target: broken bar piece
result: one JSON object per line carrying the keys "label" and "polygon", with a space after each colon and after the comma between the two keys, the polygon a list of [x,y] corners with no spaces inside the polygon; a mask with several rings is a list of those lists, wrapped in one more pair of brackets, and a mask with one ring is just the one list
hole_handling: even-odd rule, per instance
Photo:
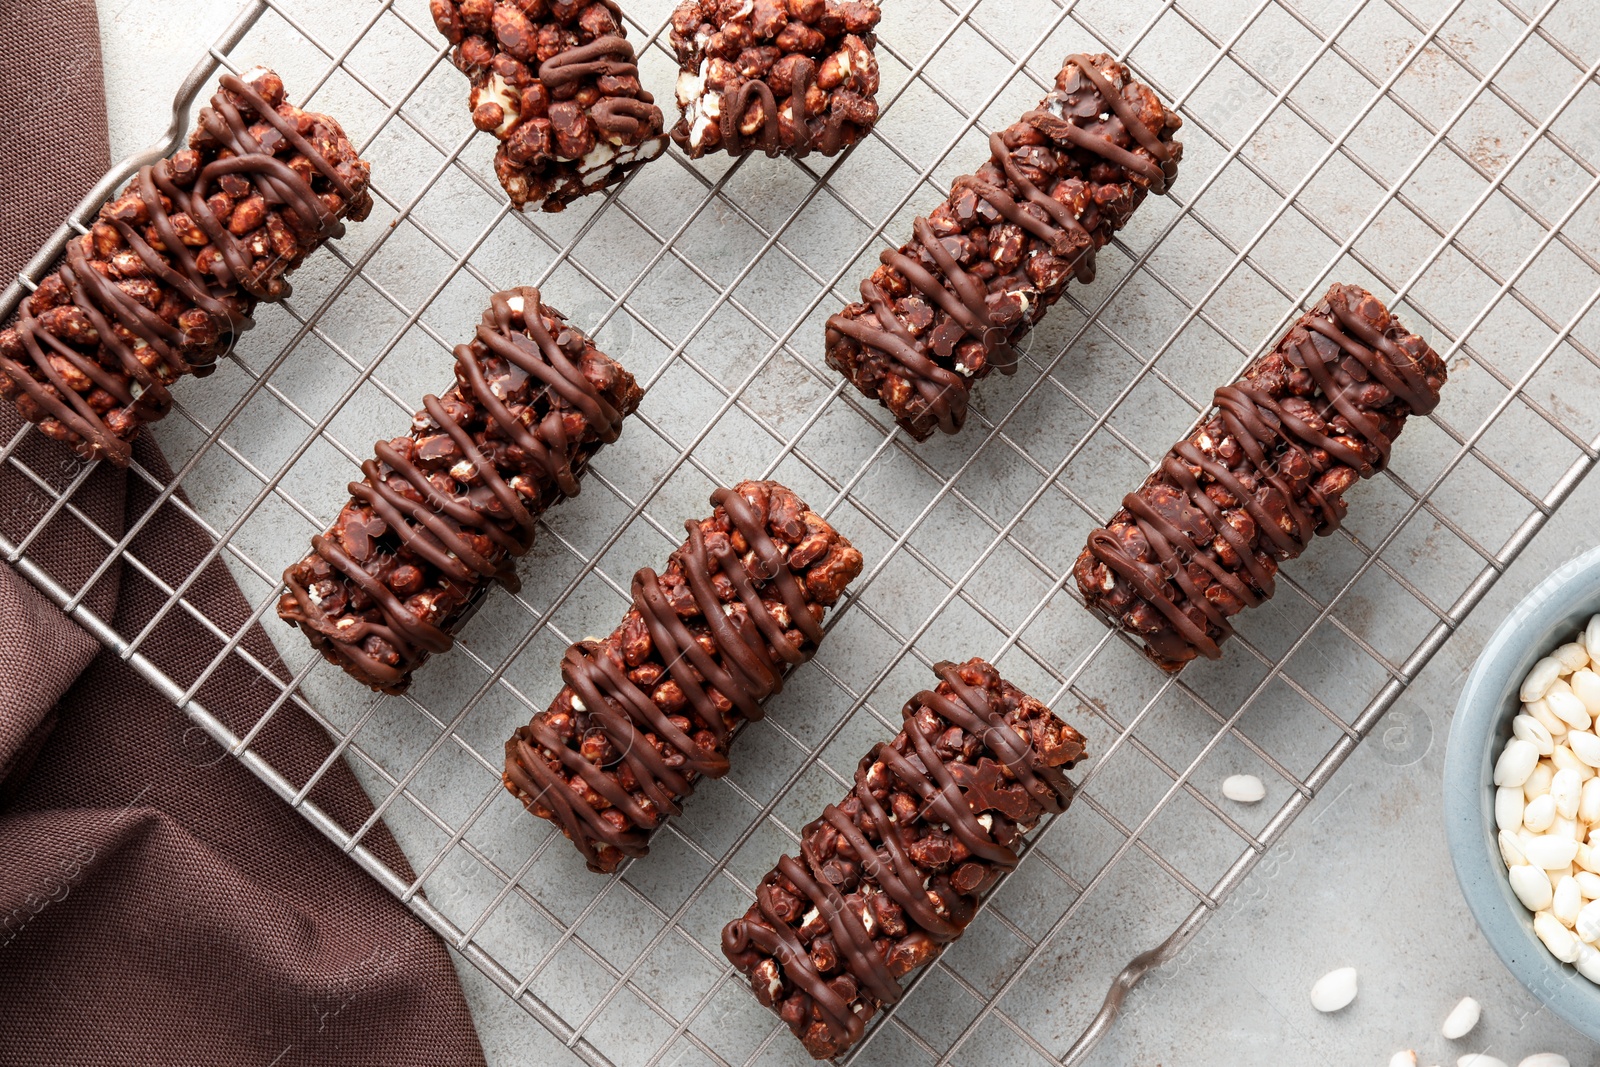
{"label": "broken bar piece", "polygon": [[1425,340],[1406,329],[1375,296],[1358,286],[1334,284],[1318,305],[1299,319],[1271,351],[1251,364],[1237,381],[1216,391],[1214,408],[1199,428],[1173,448],[1137,491],[1127,496],[1107,527],[1093,530],[1073,570],[1088,608],[1142,641],[1146,654],[1164,670],[1174,673],[1198,655],[1219,659],[1221,643],[1233,632],[1228,618],[1271,597],[1279,563],[1300,556],[1315,535],[1328,535],[1340,526],[1348,506],[1341,495],[1359,479],[1371,477],[1387,465],[1392,445],[1410,416],[1432,412],[1447,376],[1445,364]]}
{"label": "broken bar piece", "polygon": [[534,206],[557,213],[575,199],[621,182],[632,170],[661,154],[666,144],[662,113],[641,85],[634,47],[628,42],[622,12],[613,0],[431,0],[430,7],[437,28],[452,45],[453,62],[469,77],[473,123],[499,140],[494,160],[494,172],[517,209]]}
{"label": "broken bar piece", "polygon": [[1069,56],[1045,100],[1011,126],[989,136],[991,158],[976,174],[957,177],[945,202],[913,223],[914,240],[880,255],[881,265],[860,286],[861,297],[826,322],[826,359],[866,396],[879,400],[915,440],[962,429],[973,384],[997,369],[1014,374],[1018,357],[1012,348],[1060,297],[1071,275],[1086,283],[1094,278],[1096,252],[1125,224],[1149,192],[1163,193],[1176,174],[1183,146],[1172,139],[1182,120],[1117,62],[1102,54]]}
{"label": "broken bar piece", "polygon": [[302,630],[325,658],[375,690],[401,693],[429,654],[445,651],[493,579],[514,592],[520,587],[512,560],[530,549],[541,513],[580,491],[579,478],[600,446],[617,440],[625,417],[635,411],[642,393],[631,375],[541,300],[538,289],[523,287],[494,295],[472,342],[456,347],[456,382],[443,397],[426,396],[408,435],[378,443],[333,527],[312,539],[313,552],[286,570],[277,614]]}
{"label": "broken bar piece", "polygon": [[565,684],[550,705],[507,741],[504,784],[533,814],[556,823],[597,873],[613,871],[625,858],[645,855],[649,833],[680,808],[699,776],[720,777],[729,770],[728,749],[738,725],[763,716],[762,701],[780,690],[787,671],[811,658],[823,637],[823,616],[863,567],[861,554],[789,489],[773,481],[747,481],[711,494],[712,516],[685,522],[689,538],[672,554],[663,573],[641,568],[632,580],[632,606],[610,637],[573,644],[560,667]]}
{"label": "broken bar piece", "polygon": [[671,41],[681,67],[675,91],[681,115],[670,136],[693,159],[718,150],[737,156],[758,148],[769,156],[803,157],[814,151],[829,157],[863,138],[877,121],[879,76],[873,32],[881,16],[876,0],[684,0],[673,13]]}
{"label": "broken bar piece", "polygon": [[977,657],[963,664],[936,663],[937,688],[917,694],[902,708],[903,726],[892,741],[879,744],[857,764],[852,793],[801,830],[799,856],[784,855],[758,885],[755,903],[722,931],[723,953],[749,980],[758,1001],[777,1012],[814,1059],[841,1056],[860,1039],[874,1013],[901,998],[900,978],[935,958],[946,945],[960,937],[998,877],[1018,864],[1017,842],[1046,814],[1064,811],[1074,792],[1065,774],[1085,753],[1084,738],[1041,703],[1002,679],[992,665]]}
{"label": "broken bar piece", "polygon": [[0,334],[0,393],[44,434],[69,445],[81,456],[127,466],[139,427],[167,416],[173,400],[167,388],[184,375],[206,376],[251,323],[257,301],[280,301],[291,293],[286,276],[325,240],[343,235],[343,219],[363,220],[370,211],[369,170],[335,119],[289,105],[279,75],[259,66],[241,77],[225,73],[184,149],[139,171],[119,196],[101,208],[87,235],[69,240],[62,263],[21,301],[15,321]]}

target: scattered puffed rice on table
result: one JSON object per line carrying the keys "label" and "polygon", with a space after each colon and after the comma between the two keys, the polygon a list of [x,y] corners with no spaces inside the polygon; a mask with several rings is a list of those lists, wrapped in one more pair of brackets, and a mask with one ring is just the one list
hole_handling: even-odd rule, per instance
{"label": "scattered puffed rice on table", "polygon": [[1237,774],[1225,778],[1222,784],[1223,795],[1228,799],[1241,803],[1255,804],[1265,797],[1265,788],[1261,779],[1256,776],[1247,774]]}
{"label": "scattered puffed rice on table", "polygon": [[1333,970],[1321,977],[1313,986],[1311,992],[1312,1006],[1321,1012],[1328,1013],[1339,1011],[1353,1001],[1357,994],[1357,973],[1354,967],[1344,967]]}
{"label": "scattered puffed rice on table", "polygon": [[1417,1055],[1414,1050],[1403,1050],[1393,1054],[1389,1062],[1389,1067],[1417,1067],[1418,1063]]}
{"label": "scattered puffed rice on table", "polygon": [[1546,1052],[1534,1054],[1520,1061],[1517,1067],[1571,1067],[1569,1060],[1559,1054]]}
{"label": "scattered puffed rice on table", "polygon": [[[1597,613],[1575,639],[1552,650],[1533,665],[1519,687],[1522,709],[1512,722],[1511,733],[1493,765],[1494,809],[1498,845],[1514,894],[1534,917],[1534,931],[1551,953],[1600,986],[1600,814],[1600,659],[1591,658],[1590,649],[1600,649],[1600,617]],[[1567,1061],[1551,1053],[1525,1059],[1519,1067],[1558,1067]],[[1452,1038],[1451,1025],[1467,1003],[1473,1004],[1472,1020],[1459,1034],[1466,1034],[1477,1021],[1476,1003],[1467,998],[1446,1019],[1444,1035]],[[1497,1059],[1469,1056],[1460,1061],[1463,1067],[1505,1067]]]}
{"label": "scattered puffed rice on table", "polygon": [[1447,1015],[1441,1027],[1441,1033],[1447,1039],[1454,1040],[1463,1037],[1477,1025],[1481,1014],[1481,1005],[1473,997],[1463,997]]}

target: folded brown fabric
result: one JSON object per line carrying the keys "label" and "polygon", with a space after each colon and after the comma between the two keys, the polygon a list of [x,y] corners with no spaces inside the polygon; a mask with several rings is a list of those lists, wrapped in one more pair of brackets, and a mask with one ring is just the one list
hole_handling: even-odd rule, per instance
{"label": "folded brown fabric", "polygon": [[1219,658],[1221,643],[1233,632],[1228,618],[1273,596],[1278,564],[1301,555],[1314,536],[1336,531],[1346,514],[1345,490],[1382,470],[1409,416],[1433,411],[1447,376],[1445,364],[1426,342],[1403,326],[1375,296],[1358,286],[1334,284],[1316,308],[1300,317],[1273,349],[1248,367],[1237,381],[1216,391],[1214,409],[1199,428],[1174,447],[1139,489],[1127,496],[1107,527],[1094,530],[1073,571],[1088,608],[1140,639],[1149,657],[1166,671],[1177,671],[1198,655]]}
{"label": "folded brown fabric", "polygon": [[801,830],[800,856],[784,856],[759,884],[755,904],[722,931],[723,954],[748,978],[759,1002],[775,1010],[817,1060],[840,1056],[860,1039],[876,1010],[901,999],[899,979],[935,958],[947,944],[961,937],[990,887],[1020,860],[1015,845],[1045,814],[1064,810],[1074,791],[1064,772],[1085,754],[1084,738],[1040,702],[1003,679],[990,663],[975,657],[963,664],[936,663],[937,688],[916,694],[902,709],[904,725],[892,741],[875,746],[857,765],[852,793]]}
{"label": "folded brown fabric", "polygon": [[[0,77],[0,114],[5,120],[4,158],[25,164],[0,168],[0,290],[5,288],[109,167],[98,27],[93,4],[80,0],[36,0],[26,5],[8,5],[0,25],[0,55],[5,58],[4,77]],[[55,165],[39,166],[41,160],[49,160]]]}
{"label": "folded brown fabric", "polygon": [[[138,676],[9,567],[0,569],[0,775],[0,1061],[8,1065],[104,1065],[397,1063],[482,1065],[482,1053],[446,951],[430,931]],[[42,0],[8,9],[0,27],[0,113],[9,119],[0,157],[0,267],[16,271],[105,170],[106,150],[95,8],[89,0]],[[128,550],[169,583],[198,566],[212,541],[168,502],[134,538]],[[27,556],[67,589],[79,591],[106,553],[105,544],[78,520],[62,512],[31,545]],[[79,488],[71,503],[103,531],[116,538],[154,505],[149,484],[103,464]],[[259,738],[258,751],[298,786],[331,752],[327,735],[292,704],[281,707]],[[200,689],[197,699],[240,733],[264,713],[278,690],[237,657],[229,657]],[[85,594],[85,606],[124,634],[135,633],[165,602],[165,594],[136,570],[116,568]],[[185,686],[221,651],[219,640],[179,610],[161,622],[141,649]],[[46,514],[51,499],[9,463],[0,466],[0,532],[15,542]],[[229,633],[246,624],[251,610],[221,562],[204,569],[186,597]],[[311,799],[349,830],[361,825],[373,809],[348,768],[337,763],[311,792]],[[21,442],[15,457],[58,486],[82,469],[65,447],[34,432]],[[281,678],[289,677],[259,627],[249,629],[242,646]],[[155,446],[143,436],[132,445],[137,462],[161,480],[172,474]],[[408,877],[404,857],[381,825],[365,843]],[[9,405],[0,406],[0,439],[10,440],[25,424]]]}
{"label": "folded brown fabric", "polygon": [[[113,653],[106,652],[13,570],[0,567],[0,708],[0,1036],[0,1064],[325,1064],[338,1061],[473,1065],[484,1061],[446,949],[432,932]],[[188,575],[212,541],[169,502],[135,537],[128,550],[171,585]],[[329,736],[291,703],[280,708],[253,748],[299,786],[330,753]],[[199,701],[241,735],[271,704],[278,689],[233,655],[200,687]],[[221,649],[221,641],[180,610],[163,620],[140,650],[187,686]],[[73,501],[116,537],[154,503],[150,485],[103,464]],[[135,570],[118,568],[88,594],[87,606],[123,634],[137,633],[165,601],[165,593]],[[74,519],[57,519],[29,555],[75,590],[104,554],[104,545]],[[228,633],[247,623],[251,610],[222,563],[213,560],[186,597]],[[340,762],[314,787],[310,799],[350,831],[362,824],[373,808],[353,776]],[[64,447],[32,434],[20,457],[38,472],[71,461]],[[249,628],[242,647],[282,678],[289,677],[259,625]],[[406,878],[410,866],[381,825],[364,842]],[[133,442],[137,463],[163,480],[172,474],[148,437]],[[5,512],[0,531],[14,540],[45,507],[39,498],[28,509]],[[0,469],[0,493],[9,501],[29,500],[27,482],[9,465]],[[10,410],[0,412],[0,435],[10,438],[22,423]]]}

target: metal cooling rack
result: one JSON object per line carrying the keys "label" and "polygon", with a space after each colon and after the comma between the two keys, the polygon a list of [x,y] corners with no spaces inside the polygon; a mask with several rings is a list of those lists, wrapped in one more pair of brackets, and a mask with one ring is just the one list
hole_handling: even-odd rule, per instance
{"label": "metal cooling rack", "polygon": [[[192,602],[129,549],[136,532],[107,534],[73,500],[91,468],[33,469],[17,452],[27,430],[0,450],[44,502],[30,533],[2,544],[7,557],[576,1053],[591,1064],[803,1062],[805,1056],[723,962],[716,936],[801,824],[844,790],[854,758],[898,727],[898,704],[927,684],[932,661],[983,653],[1090,736],[1076,805],[1044,827],[963,940],[925,971],[844,1062],[1083,1062],[1144,974],[1177,954],[1304,810],[1600,456],[1597,218],[1600,14],[1580,0],[1523,10],[1510,0],[1183,0],[887,0],[880,34],[884,119],[871,138],[839,160],[656,161],[619,189],[553,217],[509,212],[423,0],[349,4],[254,0],[209,52],[179,93],[173,129],[218,68],[276,65],[296,102],[335,114],[374,160],[375,216],[317,255],[212,378],[178,386],[175,414],[154,430],[177,472],[170,484],[137,466],[134,475],[209,531],[293,672],[280,678]],[[333,517],[372,438],[400,432],[421,395],[448,385],[451,345],[468,336],[489,291],[532,281],[650,386],[641,413],[589,474],[584,494],[549,515],[517,596],[494,592],[449,656],[435,658],[406,698],[374,697],[322,663],[272,617],[279,573]],[[633,569],[663,559],[712,486],[759,474],[786,480],[860,545],[869,567],[828,623],[834,636],[738,743],[731,776],[703,786],[647,858],[601,879],[499,787],[501,740],[554,693],[563,645],[616,623]],[[1351,492],[1349,526],[1288,567],[1276,600],[1245,617],[1224,658],[1166,678],[1077,605],[1068,570],[1084,539],[1228,380],[1334,280],[1368,284],[1444,353],[1453,375],[1438,412],[1406,430],[1391,471]],[[952,179],[984,159],[986,136],[1036,101],[1069,51],[1114,52],[1184,115],[1185,162],[1171,197],[1151,198],[1103,256],[1097,283],[1072,289],[1031,338],[1019,375],[982,384],[964,434],[915,446],[822,364],[821,322]],[[329,730],[336,752],[310,780],[291,780],[255,747],[274,715],[291,702]],[[124,634],[86,609],[80,595],[114,565],[133,567],[169,598],[141,632]],[[107,552],[90,580],[67,589],[29,555],[41,529],[66,513],[99,534]],[[227,657],[242,657],[276,699],[249,730],[231,730],[195,696]],[[224,647],[200,678],[181,684],[147,650],[150,635],[180,616],[200,622]],[[344,827],[306,798],[321,774],[344,758],[378,803],[365,825]],[[666,0],[629,3],[647,86],[671,86]],[[108,176],[4,298],[4,315],[136,165],[168,151],[167,141]],[[418,874],[405,880],[363,843],[381,818],[396,831]],[[1270,802],[1248,810],[1218,799],[1216,783],[1238,771],[1266,778]],[[1381,742],[1404,748],[1404,722]]]}

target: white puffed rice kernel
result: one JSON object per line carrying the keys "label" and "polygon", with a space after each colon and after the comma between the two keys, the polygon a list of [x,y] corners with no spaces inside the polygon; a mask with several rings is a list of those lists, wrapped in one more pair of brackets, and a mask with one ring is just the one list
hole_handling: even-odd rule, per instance
{"label": "white puffed rice kernel", "polygon": [[1600,736],[1588,731],[1570,731],[1562,742],[1581,762],[1591,767],[1600,767]]}
{"label": "white puffed rice kernel", "polygon": [[1557,814],[1563,818],[1570,819],[1576,818],[1581,797],[1581,791],[1584,783],[1575,770],[1562,769],[1553,776],[1550,794]]}
{"label": "white puffed rice kernel", "polygon": [[1580,801],[1577,818],[1582,824],[1591,825],[1600,819],[1600,778],[1594,778],[1583,783],[1580,792]]}
{"label": "white puffed rice kernel", "polygon": [[1586,781],[1595,775],[1594,768],[1583,762],[1566,743],[1558,743],[1550,758],[1553,767],[1556,771],[1569,769],[1577,772],[1582,780]]}
{"label": "white puffed rice kernel", "polygon": [[1524,864],[1513,866],[1508,873],[1511,887],[1521,903],[1531,912],[1539,912],[1549,907],[1553,899],[1553,887],[1543,871],[1535,866]]}
{"label": "white puffed rice kernel", "polygon": [[1446,1017],[1441,1027],[1441,1033],[1446,1039],[1455,1040],[1464,1036],[1476,1026],[1480,1018],[1481,1012],[1481,1005],[1473,997],[1464,997],[1455,1006]]}
{"label": "white puffed rice kernel", "polygon": [[1580,843],[1569,837],[1552,834],[1539,834],[1526,843],[1523,850],[1531,865],[1544,870],[1564,869],[1575,860]]}
{"label": "white puffed rice kernel", "polygon": [[1263,799],[1265,795],[1264,783],[1259,777],[1247,774],[1237,774],[1225,778],[1221,787],[1223,795],[1228,799],[1241,803],[1254,804]]}
{"label": "white puffed rice kernel", "polygon": [[[1521,842],[1512,832],[1502,829],[1497,836],[1498,843],[1502,857],[1508,869],[1513,866],[1527,864],[1526,857],[1522,850]],[[1600,874],[1595,877],[1600,878]]]}
{"label": "white puffed rice kernel", "polygon": [[1582,941],[1592,944],[1600,941],[1600,902],[1590,902],[1581,908],[1574,927],[1577,934]]}
{"label": "white puffed rice kernel", "polygon": [[1568,725],[1553,714],[1546,701],[1540,700],[1523,704],[1524,713],[1534,718],[1547,728],[1558,743],[1568,730]]}
{"label": "white puffed rice kernel", "polygon": [[1513,738],[1507,742],[1495,766],[1493,783],[1497,786],[1520,786],[1525,783],[1537,765],[1540,757],[1536,747],[1529,742]]}
{"label": "white puffed rice kernel", "polygon": [[1551,691],[1544,697],[1544,702],[1552,713],[1568,725],[1570,729],[1588,730],[1593,720],[1583,701],[1568,688],[1563,691],[1552,687]]}
{"label": "white puffed rice kernel", "polygon": [[1600,713],[1600,675],[1591,668],[1585,668],[1574,673],[1569,680],[1569,685],[1573,694],[1584,704],[1587,711],[1593,716]]}
{"label": "white puffed rice kernel", "polygon": [[1579,954],[1574,964],[1579,973],[1592,982],[1600,985],[1600,951],[1590,945],[1580,941]]}
{"label": "white puffed rice kernel", "polygon": [[1558,647],[1550,656],[1561,664],[1561,675],[1566,676],[1588,665],[1590,658],[1583,643],[1578,640]]}
{"label": "white puffed rice kernel", "polygon": [[1524,713],[1514,717],[1512,724],[1513,736],[1534,744],[1541,756],[1550,756],[1554,747],[1554,740],[1549,730],[1533,716]]}
{"label": "white puffed rice kernel", "polygon": [[1543,698],[1561,674],[1561,663],[1553,657],[1547,656],[1537,661],[1529,671],[1521,685],[1519,695],[1521,700],[1528,702],[1539,700]]}
{"label": "white puffed rice kernel", "polygon": [[1571,875],[1564,875],[1555,886],[1550,910],[1567,928],[1574,928],[1583,904],[1582,895],[1575,878]]}
{"label": "white puffed rice kernel", "polygon": [[1576,934],[1563,925],[1549,910],[1537,912],[1534,917],[1534,929],[1537,936],[1554,955],[1564,963],[1574,963],[1578,957],[1581,943]]}
{"label": "white puffed rice kernel", "polygon": [[1495,807],[1496,824],[1500,830],[1513,833],[1525,825],[1526,815],[1526,805],[1523,792],[1519,787],[1501,787],[1496,790]]}
{"label": "white puffed rice kernel", "polygon": [[[1329,1013],[1341,1010],[1354,1000],[1358,991],[1357,973],[1354,967],[1342,967],[1329,972],[1317,980],[1311,991],[1311,999],[1313,1007],[1320,1012]],[[1565,927],[1560,928],[1566,933]]]}
{"label": "white puffed rice kernel", "polygon": [[[1522,824],[1529,830],[1537,834],[1542,834],[1550,830],[1556,816],[1556,804],[1553,796],[1548,792],[1527,802],[1522,813]],[[1511,788],[1507,788],[1505,792],[1516,792]],[[1497,790],[1497,802],[1501,791]],[[1507,800],[1508,808],[1511,801]]]}

